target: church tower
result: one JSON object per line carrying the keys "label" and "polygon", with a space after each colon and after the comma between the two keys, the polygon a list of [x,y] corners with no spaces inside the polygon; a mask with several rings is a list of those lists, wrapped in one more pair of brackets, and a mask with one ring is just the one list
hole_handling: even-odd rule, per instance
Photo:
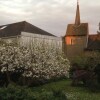
{"label": "church tower", "polygon": [[88,27],[88,23],[81,23],[80,16],[79,2],[77,0],[77,4],[76,15],[74,24],[68,24],[66,32],[66,34],[63,38],[64,43],[65,43],[64,47],[64,51],[66,54],[68,58],[73,57],[80,55],[85,51],[83,50],[87,47],[88,37],[88,32],[89,34]]}

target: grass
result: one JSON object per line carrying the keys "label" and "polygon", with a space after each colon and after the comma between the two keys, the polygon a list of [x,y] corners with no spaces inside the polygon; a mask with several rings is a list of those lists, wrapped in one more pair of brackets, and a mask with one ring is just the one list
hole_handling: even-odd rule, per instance
{"label": "grass", "polygon": [[54,90],[55,91],[56,90],[60,90],[66,93],[66,94],[68,98],[68,100],[100,100],[100,92],[97,93],[89,91],[86,87],[73,87],[69,84],[71,84],[71,81],[69,80],[61,80],[63,81],[54,82],[44,85],[37,87],[36,87],[30,89],[36,93],[36,94],[39,93],[40,93],[45,90],[45,91],[49,91]]}
{"label": "grass", "polygon": [[84,87],[80,86],[82,87],[72,87],[71,85],[71,81],[69,80],[60,80],[60,81],[48,83],[48,84],[43,85],[35,87],[29,87],[31,88],[24,86],[19,86],[15,84],[9,84],[9,86],[7,88],[5,87],[0,88],[0,100],[100,100],[100,94],[99,90],[98,92],[93,92],[88,89],[89,88]]}

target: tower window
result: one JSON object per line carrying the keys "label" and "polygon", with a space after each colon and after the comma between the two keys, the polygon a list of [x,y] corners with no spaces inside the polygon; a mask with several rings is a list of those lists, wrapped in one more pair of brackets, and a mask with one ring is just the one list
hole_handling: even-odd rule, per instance
{"label": "tower window", "polygon": [[71,45],[74,45],[75,43],[75,39],[71,39]]}

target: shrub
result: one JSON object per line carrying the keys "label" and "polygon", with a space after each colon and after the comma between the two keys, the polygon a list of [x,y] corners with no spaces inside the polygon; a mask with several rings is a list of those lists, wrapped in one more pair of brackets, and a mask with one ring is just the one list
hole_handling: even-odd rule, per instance
{"label": "shrub", "polygon": [[67,98],[64,92],[57,90],[59,91],[55,90],[57,91],[49,91],[43,90],[40,92],[39,93],[37,92],[32,91],[32,89],[24,87],[16,86],[10,84],[7,88],[0,88],[0,100],[67,100]]}
{"label": "shrub", "polygon": [[[76,77],[72,79],[75,79],[76,82],[81,81],[83,80],[84,81],[85,79],[86,82],[84,83],[88,83],[85,85],[89,85],[87,86],[94,89],[96,86],[97,88],[99,83],[100,77],[100,72],[99,74],[100,70],[99,72],[100,68],[100,52],[98,52],[94,51],[96,52],[92,51],[91,52],[87,52],[84,54],[80,56],[75,57],[75,58],[72,62],[72,67],[70,69],[70,75],[71,77],[76,75]],[[82,71],[83,69],[83,73],[79,73]]]}
{"label": "shrub", "polygon": [[7,88],[0,88],[0,100],[36,100],[34,94],[33,95],[32,91],[29,91],[31,90],[23,87],[15,86],[10,84]]}
{"label": "shrub", "polygon": [[100,52],[96,52],[95,50],[95,52],[93,51],[91,52],[87,52],[79,56],[74,57],[74,58],[71,63],[70,72],[70,76],[71,74],[72,76],[73,70],[77,69],[88,70],[94,71],[95,67],[100,63]]}
{"label": "shrub", "polygon": [[[65,58],[63,54],[59,49],[57,50],[53,49],[53,48],[35,47],[34,46],[30,47],[17,47],[10,45],[2,45],[0,49],[0,69],[1,83],[3,83],[3,81],[9,82],[5,84],[7,84],[14,82],[23,85],[33,86],[35,84],[41,84],[45,83],[49,81],[56,80],[62,78],[67,78],[68,76],[68,72],[70,65],[69,66],[69,61]],[[5,74],[7,79],[8,80],[3,80],[6,79],[2,77],[4,77]]]}
{"label": "shrub", "polygon": [[72,60],[72,64],[75,63],[79,66],[79,67],[85,69],[83,68],[90,69],[94,69],[96,66],[97,65],[100,63],[100,52],[96,51],[90,51],[92,52],[87,52],[79,56],[77,56],[73,59],[75,60]]}

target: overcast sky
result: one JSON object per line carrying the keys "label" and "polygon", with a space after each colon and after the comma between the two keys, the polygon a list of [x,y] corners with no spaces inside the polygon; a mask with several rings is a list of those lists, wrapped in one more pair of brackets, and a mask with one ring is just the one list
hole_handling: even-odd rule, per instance
{"label": "overcast sky", "polygon": [[[77,0],[0,0],[0,25],[5,24],[21,21],[25,21],[24,20],[29,22],[36,26],[41,28],[53,34],[58,36],[62,36],[65,35],[67,26],[70,23],[74,23],[76,12],[76,8]],[[89,24],[89,33],[91,34],[95,34],[98,28],[98,25],[100,21],[100,0],[80,0],[80,8],[81,18],[81,22],[88,22]]]}

